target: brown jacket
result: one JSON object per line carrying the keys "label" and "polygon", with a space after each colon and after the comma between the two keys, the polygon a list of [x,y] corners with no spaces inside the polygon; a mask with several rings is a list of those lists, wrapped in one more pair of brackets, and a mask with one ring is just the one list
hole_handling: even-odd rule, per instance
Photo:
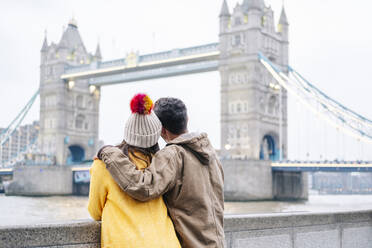
{"label": "brown jacket", "polygon": [[175,139],[153,157],[152,164],[143,171],[137,170],[127,157],[117,147],[107,147],[102,150],[101,156],[112,176],[121,188],[134,198],[140,201],[146,201],[163,195],[183,248],[220,248],[224,247],[223,213],[224,209],[223,188],[223,170],[215,151],[206,134],[189,133],[182,135]]}

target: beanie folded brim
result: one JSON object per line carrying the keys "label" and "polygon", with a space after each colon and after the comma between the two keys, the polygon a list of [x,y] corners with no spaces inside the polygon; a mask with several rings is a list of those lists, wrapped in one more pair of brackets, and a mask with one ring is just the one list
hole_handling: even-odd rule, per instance
{"label": "beanie folded brim", "polygon": [[144,115],[145,114],[132,113],[125,124],[124,137],[125,142],[133,146],[144,148],[148,148],[153,146],[158,143],[161,133],[162,126],[160,121],[157,116],[153,113],[148,114]]}

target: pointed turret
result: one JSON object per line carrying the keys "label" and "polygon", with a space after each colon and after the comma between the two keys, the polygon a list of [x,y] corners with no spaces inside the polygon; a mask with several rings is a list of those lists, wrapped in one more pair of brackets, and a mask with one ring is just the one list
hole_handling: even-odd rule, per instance
{"label": "pointed turret", "polygon": [[279,21],[279,24],[285,25],[289,25],[286,14],[284,6],[283,5]]}
{"label": "pointed turret", "polygon": [[219,16],[221,17],[225,16],[230,17],[230,14],[228,6],[226,0],[224,0],[222,6],[221,11]]}
{"label": "pointed turret", "polygon": [[59,48],[66,48],[70,50],[75,50],[79,48],[86,52],[86,50],[79,33],[77,24],[76,20],[73,18],[69,21],[67,29],[64,32],[60,41],[58,45]]}
{"label": "pointed turret", "polygon": [[285,10],[284,6],[283,5],[282,9],[278,25],[278,32],[281,33],[282,37],[284,41],[288,41],[289,24],[288,21]]}
{"label": "pointed turret", "polygon": [[45,33],[45,35],[43,43],[41,50],[41,52],[46,52],[48,49],[47,34],[46,30]]}
{"label": "pointed turret", "polygon": [[228,30],[229,26],[230,18],[231,17],[227,3],[227,1],[225,0],[223,0],[223,2],[220,14],[219,16],[220,20],[220,34],[224,33]]}
{"label": "pointed turret", "polygon": [[244,0],[242,6],[244,11],[246,12],[250,9],[252,9],[263,10],[265,6],[264,0]]}
{"label": "pointed turret", "polygon": [[101,52],[100,45],[101,44],[97,43],[96,52],[95,51],[95,56],[97,60],[101,60],[102,58]]}

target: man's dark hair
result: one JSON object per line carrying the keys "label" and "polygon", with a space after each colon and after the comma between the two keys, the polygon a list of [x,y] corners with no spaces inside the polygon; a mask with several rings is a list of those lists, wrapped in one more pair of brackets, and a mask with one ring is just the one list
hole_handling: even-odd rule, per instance
{"label": "man's dark hair", "polygon": [[168,97],[166,98],[160,98],[155,102],[154,111],[157,116],[162,124],[163,127],[172,133],[178,135],[184,133],[187,129],[187,121],[188,123],[187,110],[185,105],[180,99]]}

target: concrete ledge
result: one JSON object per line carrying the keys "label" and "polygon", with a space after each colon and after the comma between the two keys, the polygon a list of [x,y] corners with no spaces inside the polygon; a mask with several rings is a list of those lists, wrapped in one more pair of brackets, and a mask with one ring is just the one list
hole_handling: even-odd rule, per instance
{"label": "concrete ledge", "polygon": [[[241,248],[245,247],[270,248],[301,248],[305,247],[314,248],[363,248],[372,247],[372,210],[358,211],[323,213],[266,214],[262,215],[229,215],[225,216],[226,248]],[[80,220],[61,223],[53,223],[23,226],[0,227],[0,243],[2,248],[19,247],[52,247],[83,248],[100,247],[100,223],[89,220]]]}
{"label": "concrete ledge", "polygon": [[225,222],[224,224],[225,232],[234,232],[243,230],[272,229],[284,228],[301,227],[320,225],[327,225],[361,223],[372,223],[372,210],[366,210],[364,211],[350,211],[346,212],[344,211],[328,213],[300,213],[270,214],[248,215],[229,215],[225,216]]}
{"label": "concrete ledge", "polygon": [[60,223],[54,223],[20,226],[0,227],[0,242],[2,248],[19,247],[77,247],[88,247],[100,247],[100,224],[101,223],[89,220],[82,220],[78,221],[72,221]]}

